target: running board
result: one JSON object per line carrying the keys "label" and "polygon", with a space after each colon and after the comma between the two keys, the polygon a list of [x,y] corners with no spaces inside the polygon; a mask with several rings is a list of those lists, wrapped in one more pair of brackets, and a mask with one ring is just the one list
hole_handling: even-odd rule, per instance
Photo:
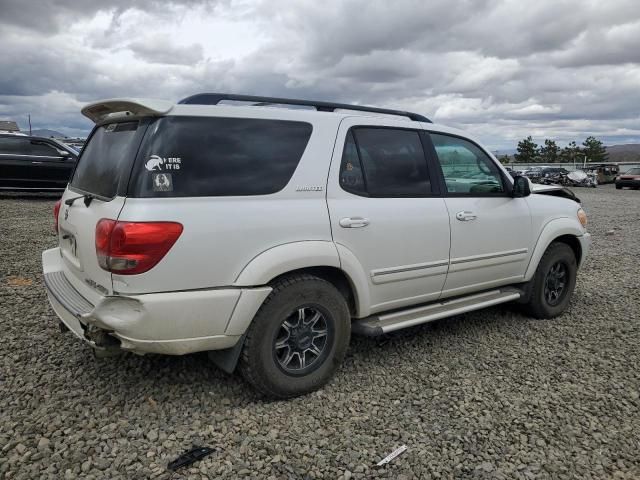
{"label": "running board", "polygon": [[371,316],[356,320],[352,324],[352,333],[373,337],[381,335],[397,330],[460,314],[519,299],[523,295],[521,291],[514,288],[504,288],[443,301],[423,306]]}

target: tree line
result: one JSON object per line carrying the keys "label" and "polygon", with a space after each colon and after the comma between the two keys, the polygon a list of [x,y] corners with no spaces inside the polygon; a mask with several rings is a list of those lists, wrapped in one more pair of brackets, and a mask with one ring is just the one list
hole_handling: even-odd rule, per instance
{"label": "tree line", "polygon": [[582,162],[586,159],[589,162],[604,162],[608,160],[608,154],[602,142],[593,136],[587,137],[580,147],[573,141],[563,148],[558,147],[555,140],[545,139],[543,145],[539,145],[534,142],[531,136],[528,137],[518,142],[517,148],[517,152],[514,156],[515,161],[521,163],[565,163]]}

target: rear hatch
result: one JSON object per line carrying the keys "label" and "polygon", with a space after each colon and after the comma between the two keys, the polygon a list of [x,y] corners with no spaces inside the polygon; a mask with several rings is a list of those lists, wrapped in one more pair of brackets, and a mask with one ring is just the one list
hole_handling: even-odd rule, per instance
{"label": "rear hatch", "polygon": [[59,216],[59,244],[63,261],[66,268],[65,275],[78,291],[94,304],[101,296],[113,294],[112,277],[111,273],[101,268],[98,262],[95,241],[97,223],[103,218],[117,220],[124,205],[127,185],[135,159],[149,120],[126,120],[103,124],[95,128],[83,150],[70,183],[62,198]]}

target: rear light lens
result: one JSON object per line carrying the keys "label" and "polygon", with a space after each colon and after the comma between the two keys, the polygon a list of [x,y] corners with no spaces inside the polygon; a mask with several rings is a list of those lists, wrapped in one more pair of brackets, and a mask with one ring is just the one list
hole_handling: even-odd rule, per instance
{"label": "rear light lens", "polygon": [[175,243],[183,231],[183,227],[180,223],[170,222],[127,222],[108,219],[102,219],[96,224],[95,241],[96,251],[100,267],[113,273],[124,275],[140,274],[148,271],[158,264]]}
{"label": "rear light lens", "polygon": [[58,233],[59,229],[59,223],[58,219],[61,206],[61,203],[62,199],[59,199],[55,204],[53,209],[54,221],[54,226],[56,234]]}

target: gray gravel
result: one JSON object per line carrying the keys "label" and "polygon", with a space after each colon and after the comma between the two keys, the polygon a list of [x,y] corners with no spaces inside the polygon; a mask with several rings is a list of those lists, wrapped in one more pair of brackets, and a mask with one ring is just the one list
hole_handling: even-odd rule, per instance
{"label": "gray gravel", "polygon": [[[269,478],[640,478],[640,328],[638,324],[640,273],[640,192],[602,186],[595,190],[576,190],[589,211],[594,242],[593,251],[581,273],[570,312],[555,320],[535,321],[505,307],[469,314],[399,333],[383,342],[360,338],[353,340],[347,359],[334,381],[320,392],[290,401],[270,402],[260,398],[238,378],[220,373],[200,354],[178,358],[155,356],[94,360],[90,350],[70,334],[61,334],[46,300],[40,270],[40,251],[56,243],[52,231],[52,200],[0,196],[0,441],[0,478]],[[166,472],[167,462],[195,443],[216,447],[215,454],[173,477]],[[384,468],[373,467],[377,461],[403,443],[410,449]]]}

